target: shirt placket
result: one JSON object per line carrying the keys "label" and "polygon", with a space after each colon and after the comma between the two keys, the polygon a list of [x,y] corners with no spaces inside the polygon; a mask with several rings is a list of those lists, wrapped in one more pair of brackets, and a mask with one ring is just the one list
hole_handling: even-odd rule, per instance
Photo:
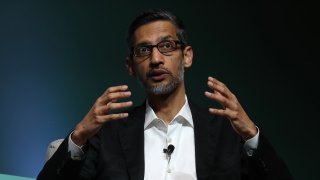
{"label": "shirt placket", "polygon": [[170,162],[169,163],[168,161],[167,172],[166,180],[170,180],[173,178],[172,175],[172,174],[175,170],[176,162],[175,155],[177,152],[177,146],[179,137],[180,129],[181,128],[177,122],[178,121],[173,120],[167,127],[167,131],[166,136],[167,148],[170,144],[174,145],[175,148],[171,156]]}

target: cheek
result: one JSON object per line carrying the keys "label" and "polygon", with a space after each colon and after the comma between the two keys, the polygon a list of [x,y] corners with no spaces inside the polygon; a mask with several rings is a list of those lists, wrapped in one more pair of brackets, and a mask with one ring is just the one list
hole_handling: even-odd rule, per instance
{"label": "cheek", "polygon": [[180,66],[183,66],[183,59],[182,57],[178,57],[181,59],[171,59],[171,63],[170,67],[172,67],[171,70],[175,71],[172,73],[176,74],[179,74],[182,67]]}
{"label": "cheek", "polygon": [[139,79],[145,79],[146,78],[145,75],[146,77],[146,72],[147,72],[146,68],[142,66],[136,66],[134,70]]}

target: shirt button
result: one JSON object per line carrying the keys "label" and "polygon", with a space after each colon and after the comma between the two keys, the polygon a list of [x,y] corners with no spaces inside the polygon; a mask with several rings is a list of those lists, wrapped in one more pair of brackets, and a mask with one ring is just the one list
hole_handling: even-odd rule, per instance
{"label": "shirt button", "polygon": [[171,173],[172,171],[169,167],[167,170],[167,173]]}
{"label": "shirt button", "polygon": [[172,138],[168,137],[167,139],[167,143],[171,143],[172,142]]}

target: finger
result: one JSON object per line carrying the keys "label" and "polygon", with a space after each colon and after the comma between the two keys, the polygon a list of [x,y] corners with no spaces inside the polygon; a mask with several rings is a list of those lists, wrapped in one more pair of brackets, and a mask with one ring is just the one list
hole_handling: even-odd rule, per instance
{"label": "finger", "polygon": [[113,110],[119,110],[127,108],[132,106],[133,104],[133,102],[131,101],[127,101],[129,102],[114,103],[110,103],[106,105],[104,105],[98,108],[97,110],[99,113],[100,114],[106,114]]}
{"label": "finger", "polygon": [[227,97],[229,96],[230,92],[228,88],[226,86],[222,85],[219,83],[212,81],[208,81],[207,83],[208,87],[214,90],[215,91],[217,91]]}
{"label": "finger", "polygon": [[235,112],[228,109],[221,109],[209,108],[209,112],[216,115],[228,118],[229,119],[234,119],[236,117],[236,113]]}
{"label": "finger", "polygon": [[128,90],[128,86],[126,85],[121,85],[117,86],[110,87],[102,94],[104,95],[110,93],[124,91]]}
{"label": "finger", "polygon": [[107,104],[111,102],[113,103],[117,102],[118,98],[119,99],[127,98],[131,96],[131,92],[129,91],[126,91],[122,92],[116,92],[108,93],[102,96],[98,99],[98,104]]}
{"label": "finger", "polygon": [[206,91],[205,94],[206,98],[207,96],[208,98],[216,101],[224,107],[224,108],[232,106],[231,105],[231,104],[229,100],[224,96],[223,96],[219,93],[217,92],[213,93]]}
{"label": "finger", "polygon": [[132,101],[128,101],[128,102],[115,103],[111,103],[109,106],[110,110],[117,110],[127,108],[132,106],[133,104],[133,102]]}
{"label": "finger", "polygon": [[130,115],[127,113],[118,113],[114,114],[110,114],[102,116],[100,116],[97,120],[98,123],[102,124],[108,122],[108,121],[117,120],[123,119],[128,117]]}
{"label": "finger", "polygon": [[108,102],[115,102],[119,99],[127,98],[131,96],[131,91],[125,91],[123,92],[115,92],[109,93],[102,97],[102,98]]}
{"label": "finger", "polygon": [[211,92],[206,91],[204,95],[210,99],[217,101],[220,105],[222,105],[224,109],[228,108],[232,110],[236,110],[239,104],[237,98],[234,96],[231,97],[233,98],[228,98],[222,95],[218,92],[211,93]]}
{"label": "finger", "polygon": [[226,86],[226,85],[217,79],[210,76],[208,77],[208,81],[210,81],[217,84],[221,86]]}
{"label": "finger", "polygon": [[223,95],[229,98],[232,97],[232,92],[228,89],[226,85],[219,81],[211,77],[209,77],[208,80],[207,84],[209,88],[214,89],[212,90],[217,91]]}

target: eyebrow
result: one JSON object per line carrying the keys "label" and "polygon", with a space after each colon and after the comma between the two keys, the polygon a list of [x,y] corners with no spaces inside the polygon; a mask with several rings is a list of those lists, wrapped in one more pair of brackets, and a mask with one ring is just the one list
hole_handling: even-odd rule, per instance
{"label": "eyebrow", "polygon": [[168,36],[160,37],[160,41],[158,42],[165,40],[169,40],[170,39],[175,40],[173,39],[175,38],[170,35],[166,35]]}
{"label": "eyebrow", "polygon": [[[169,35],[165,36],[158,38],[158,40],[156,44],[164,40],[175,40],[175,37],[171,36],[172,35]],[[151,45],[151,43],[146,41],[144,42],[142,42],[135,45],[134,47],[147,45]]]}

